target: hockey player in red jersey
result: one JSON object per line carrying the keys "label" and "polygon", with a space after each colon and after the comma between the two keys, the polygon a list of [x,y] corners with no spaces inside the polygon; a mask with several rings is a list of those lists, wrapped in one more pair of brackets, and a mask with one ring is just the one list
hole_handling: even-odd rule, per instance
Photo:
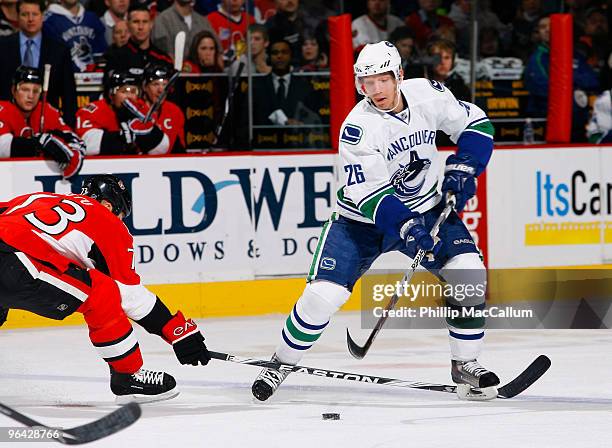
{"label": "hockey player in red jersey", "polygon": [[105,98],[93,102],[77,111],[77,133],[85,142],[87,155],[155,154],[164,154],[168,152],[170,147],[169,138],[153,120],[147,122],[143,122],[148,108],[145,103],[140,97],[141,77],[129,72],[114,72],[109,75],[107,90]]}
{"label": "hockey player in red jersey", "polygon": [[57,162],[60,166],[64,178],[70,178],[78,173],[82,165],[84,153],[84,144],[63,121],[59,111],[48,103],[44,104],[44,118],[41,130],[41,114],[43,110],[43,105],[40,100],[42,91],[42,78],[39,70],[31,67],[19,66],[13,78],[12,93],[12,102],[6,101],[0,101],[0,157],[36,157],[42,155]]}
{"label": "hockey player in red jersey", "polygon": [[0,325],[7,308],[23,309],[48,318],[60,320],[75,312],[82,313],[88,326],[90,338],[102,358],[109,364],[111,372],[110,388],[120,402],[132,400],[143,402],[170,399],[178,394],[174,378],[168,374],[144,369],[139,346],[128,317],[139,324],[148,332],[160,336],[172,346],[180,364],[206,365],[210,359],[202,334],[193,320],[185,318],[180,311],[172,315],[164,303],[142,285],[135,269],[133,238],[121,220],[132,212],[131,195],[119,178],[111,175],[97,175],[85,179],[81,195],[46,193],[37,193],[20,196],[0,205],[0,311]]}
{"label": "hockey player in red jersey", "polygon": [[[184,152],[185,144],[184,128],[185,120],[185,116],[179,107],[174,103],[168,100],[164,100],[158,110],[153,114],[152,118],[168,138],[169,142],[168,152]],[[143,83],[144,99],[149,109],[157,101],[173,74],[173,69],[166,65],[156,64],[150,64],[145,67],[143,77]]]}

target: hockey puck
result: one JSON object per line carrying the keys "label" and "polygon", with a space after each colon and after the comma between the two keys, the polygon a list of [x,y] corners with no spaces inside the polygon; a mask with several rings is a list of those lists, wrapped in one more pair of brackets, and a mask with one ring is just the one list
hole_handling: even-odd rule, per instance
{"label": "hockey puck", "polygon": [[340,414],[336,413],[323,413],[322,416],[323,420],[340,420]]}

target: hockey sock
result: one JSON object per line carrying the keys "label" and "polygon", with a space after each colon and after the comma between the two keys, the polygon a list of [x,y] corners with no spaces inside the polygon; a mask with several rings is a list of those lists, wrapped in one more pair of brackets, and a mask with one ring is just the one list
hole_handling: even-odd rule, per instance
{"label": "hockey sock", "polygon": [[[477,253],[467,253],[458,255],[449,260],[441,271],[444,280],[454,288],[455,296],[447,300],[446,306],[456,312],[456,317],[447,318],[451,356],[452,360],[467,361],[477,359],[481,353],[484,339],[484,331],[485,319],[476,312],[485,309],[486,275],[486,269]],[[463,293],[470,290],[469,294]]]}
{"label": "hockey sock", "polygon": [[134,373],[142,367],[143,361],[138,342],[135,336],[131,325],[121,306],[121,299],[118,287],[112,279],[97,271],[91,270],[92,287],[89,296],[77,311],[82,313],[88,326],[90,339],[100,355],[116,372],[125,373]]}
{"label": "hockey sock", "polygon": [[285,325],[281,333],[281,340],[276,352],[278,358],[282,363],[296,364],[307,350],[317,341],[329,323],[331,317],[346,301],[350,295],[349,291],[339,285],[325,281],[315,281],[307,285],[302,295],[298,300],[286,320]]}

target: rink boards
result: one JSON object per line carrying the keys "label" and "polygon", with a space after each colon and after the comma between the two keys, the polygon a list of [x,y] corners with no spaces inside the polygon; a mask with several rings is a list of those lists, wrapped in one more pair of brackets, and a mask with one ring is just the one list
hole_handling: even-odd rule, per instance
{"label": "rink boards", "polygon": [[[120,175],[133,191],[134,211],[126,224],[134,236],[137,268],[144,281],[174,309],[179,308],[195,317],[263,314],[288,311],[299,295],[316,246],[321,226],[334,209],[337,186],[336,154],[329,152],[317,153],[247,153],[209,156],[92,158],[86,160],[81,175],[110,172]],[[467,206],[464,219],[485,253],[488,266],[494,268],[601,265],[612,261],[612,171],[612,147],[600,146],[502,148],[496,150],[484,178],[480,178],[479,193]],[[77,191],[83,177],[69,183],[61,180],[50,162],[28,161],[0,161],[0,201],[20,194],[43,190],[61,192]],[[47,325],[51,322],[13,311],[9,322],[11,326]],[[401,256],[388,255],[375,265],[379,268],[403,268],[407,264]],[[346,309],[359,309],[359,300],[357,288]],[[78,317],[63,323],[79,322]]]}

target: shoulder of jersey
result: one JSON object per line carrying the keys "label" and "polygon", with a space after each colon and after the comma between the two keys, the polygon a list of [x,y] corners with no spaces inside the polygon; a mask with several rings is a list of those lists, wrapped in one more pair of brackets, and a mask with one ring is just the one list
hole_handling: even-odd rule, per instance
{"label": "shoulder of jersey", "polygon": [[371,131],[377,127],[376,122],[381,119],[378,113],[371,110],[365,101],[360,101],[349,114],[343,123],[341,129],[340,141],[349,145],[358,145],[364,138],[367,131]]}
{"label": "shoulder of jersey", "polygon": [[446,91],[446,87],[437,81],[424,78],[416,78],[412,79],[404,80],[401,85],[401,90],[409,104],[413,104],[421,102],[434,101],[443,97],[442,94]]}
{"label": "shoulder of jersey", "polygon": [[17,108],[16,107],[12,102],[8,101],[0,101],[0,113],[12,113],[13,111],[17,112]]}

